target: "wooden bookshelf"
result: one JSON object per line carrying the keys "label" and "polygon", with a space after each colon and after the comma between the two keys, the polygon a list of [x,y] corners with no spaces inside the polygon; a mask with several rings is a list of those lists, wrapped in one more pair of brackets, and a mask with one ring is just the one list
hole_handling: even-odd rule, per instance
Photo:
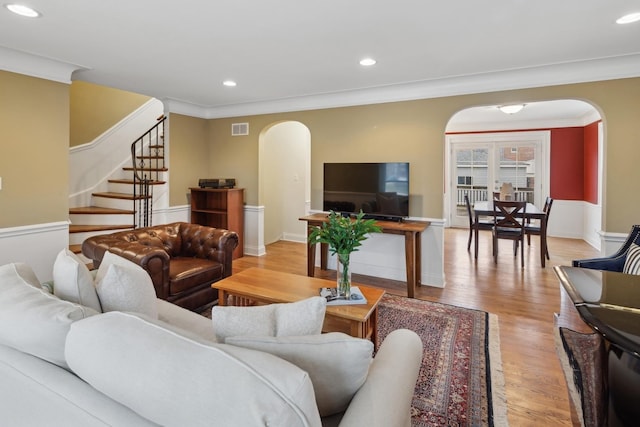
{"label": "wooden bookshelf", "polygon": [[244,189],[215,189],[194,187],[189,189],[191,193],[190,199],[191,203],[191,223],[230,230],[238,233],[239,243],[238,247],[234,251],[233,259],[235,259],[243,256],[244,212]]}

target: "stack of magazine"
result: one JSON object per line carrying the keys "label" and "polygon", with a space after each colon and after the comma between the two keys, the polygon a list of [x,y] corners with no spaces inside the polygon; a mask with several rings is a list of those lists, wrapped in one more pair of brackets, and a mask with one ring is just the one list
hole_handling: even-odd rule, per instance
{"label": "stack of magazine", "polygon": [[345,305],[364,304],[368,304],[366,299],[358,287],[352,286],[351,289],[351,294],[349,299],[342,297],[338,297],[336,287],[324,287],[319,289],[319,295],[327,299],[327,305]]}

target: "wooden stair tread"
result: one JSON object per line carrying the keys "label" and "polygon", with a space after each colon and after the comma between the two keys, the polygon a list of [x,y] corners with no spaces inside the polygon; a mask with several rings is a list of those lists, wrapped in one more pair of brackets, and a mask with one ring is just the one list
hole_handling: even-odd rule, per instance
{"label": "wooden stair tread", "polygon": [[92,196],[96,197],[100,197],[116,199],[131,200],[139,200],[147,198],[150,198],[150,196],[144,197],[146,196],[136,195],[134,196],[133,194],[123,193],[107,192],[104,192],[100,193],[92,193]]}
{"label": "wooden stair tread", "polygon": [[[133,185],[134,181],[131,179],[111,179],[107,181],[110,183],[129,184]],[[166,181],[154,180],[152,180],[148,182],[151,185],[161,185],[166,183]],[[139,184],[140,181],[136,181],[136,184]]]}
{"label": "wooden stair tread", "polygon": [[[165,167],[161,168],[150,168],[147,167],[143,168],[135,168],[138,170],[152,172],[164,172],[168,171],[168,168]],[[123,170],[128,171],[132,171],[135,169],[132,167],[123,167]]]}
{"label": "wooden stair tread", "polygon": [[134,229],[134,224],[117,225],[113,224],[109,225],[73,225],[73,224],[69,226],[69,233],[78,233],[87,232],[102,231]]}
{"label": "wooden stair tread", "polygon": [[80,244],[72,244],[74,245],[69,245],[69,250],[75,254],[80,254],[82,245]]}
{"label": "wooden stair tread", "polygon": [[126,210],[110,208],[99,207],[93,206],[87,206],[85,207],[78,207],[70,208],[69,211],[70,214],[102,214],[111,215],[111,214],[118,215],[116,214],[125,215],[132,215],[136,212],[132,210]]}

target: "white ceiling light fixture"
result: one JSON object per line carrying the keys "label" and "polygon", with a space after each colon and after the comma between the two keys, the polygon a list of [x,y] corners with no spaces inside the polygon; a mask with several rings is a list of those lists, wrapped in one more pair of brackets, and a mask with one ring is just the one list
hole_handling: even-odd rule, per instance
{"label": "white ceiling light fixture", "polygon": [[225,80],[224,82],[223,80],[223,85],[229,87],[233,87],[237,86],[237,83],[235,81],[231,80]]}
{"label": "white ceiling light fixture", "polygon": [[525,104],[514,104],[510,105],[506,105],[498,106],[497,108],[501,111],[506,114],[514,114],[519,112],[524,108]]}
{"label": "white ceiling light fixture", "polygon": [[6,4],[5,7],[10,11],[21,16],[32,18],[40,17],[42,15],[37,11],[27,6],[19,4]]}
{"label": "white ceiling light fixture", "polygon": [[377,62],[375,59],[371,58],[365,58],[359,61],[360,65],[364,66],[366,67],[375,65]]}
{"label": "white ceiling light fixture", "polygon": [[626,24],[635,22],[640,21],[640,12],[635,12],[637,13],[632,13],[625,15],[622,17],[616,20],[617,25],[618,24]]}

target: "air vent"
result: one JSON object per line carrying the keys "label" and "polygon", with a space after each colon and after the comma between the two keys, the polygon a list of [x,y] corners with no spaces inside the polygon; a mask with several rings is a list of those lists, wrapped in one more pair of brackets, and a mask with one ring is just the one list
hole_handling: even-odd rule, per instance
{"label": "air vent", "polygon": [[249,133],[249,127],[248,123],[234,123],[231,130],[232,132],[232,136],[237,136],[248,135]]}

